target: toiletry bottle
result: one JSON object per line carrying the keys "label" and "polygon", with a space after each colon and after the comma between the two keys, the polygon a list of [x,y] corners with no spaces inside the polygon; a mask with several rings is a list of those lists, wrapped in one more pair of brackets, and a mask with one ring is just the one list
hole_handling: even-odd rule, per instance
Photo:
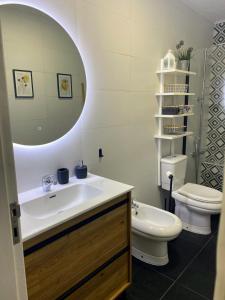
{"label": "toiletry bottle", "polygon": [[76,166],[75,169],[75,174],[78,179],[82,179],[87,177],[87,166],[83,164],[83,160],[82,160],[81,164]]}

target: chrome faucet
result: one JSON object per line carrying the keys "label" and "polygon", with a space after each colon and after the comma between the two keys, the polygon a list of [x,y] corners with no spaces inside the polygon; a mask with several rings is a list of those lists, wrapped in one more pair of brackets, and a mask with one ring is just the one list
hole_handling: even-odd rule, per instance
{"label": "chrome faucet", "polygon": [[132,200],[132,210],[133,208],[136,216],[138,214],[138,210],[139,206],[138,204],[133,201],[135,200]]}
{"label": "chrome faucet", "polygon": [[54,185],[58,184],[57,183],[56,176],[54,175],[44,175],[46,176],[42,177],[42,187],[44,192],[49,192],[51,190],[51,186]]}

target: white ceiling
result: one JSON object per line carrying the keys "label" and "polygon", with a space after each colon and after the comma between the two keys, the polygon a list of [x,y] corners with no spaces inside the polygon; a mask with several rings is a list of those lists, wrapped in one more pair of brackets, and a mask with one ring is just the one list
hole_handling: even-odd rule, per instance
{"label": "white ceiling", "polygon": [[218,21],[225,20],[225,0],[180,0],[184,3],[198,13],[202,15],[212,22],[216,22]]}

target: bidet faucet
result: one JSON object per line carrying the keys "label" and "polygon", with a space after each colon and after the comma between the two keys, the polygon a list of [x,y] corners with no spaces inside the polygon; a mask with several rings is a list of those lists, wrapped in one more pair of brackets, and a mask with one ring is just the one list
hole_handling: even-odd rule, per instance
{"label": "bidet faucet", "polygon": [[46,175],[42,177],[42,187],[44,192],[49,192],[51,190],[51,186],[54,185],[58,184],[57,183],[57,181],[55,175]]}
{"label": "bidet faucet", "polygon": [[138,204],[133,201],[135,200],[132,200],[132,209],[134,209],[135,213],[136,216],[138,214],[138,210],[139,206]]}

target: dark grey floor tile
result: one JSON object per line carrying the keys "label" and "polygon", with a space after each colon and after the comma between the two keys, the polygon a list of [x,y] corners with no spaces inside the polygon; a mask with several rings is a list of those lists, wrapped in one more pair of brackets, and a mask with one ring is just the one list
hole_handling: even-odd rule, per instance
{"label": "dark grey floor tile", "polygon": [[207,245],[198,256],[197,256],[178,281],[178,284],[185,286],[198,293],[210,299],[213,299],[213,294],[215,277],[216,255],[216,245],[217,237],[214,235]]}
{"label": "dark grey floor tile", "polygon": [[212,233],[215,232],[219,231],[218,230],[220,218],[220,215],[212,215],[211,218],[211,227]]}
{"label": "dark grey floor tile", "polygon": [[149,268],[147,265],[135,259],[133,261],[133,281],[131,286],[123,295],[120,299],[133,300],[159,300],[160,298],[166,291],[172,283],[173,281],[163,276]]}
{"label": "dark grey floor tile", "polygon": [[200,295],[181,286],[175,284],[175,285],[171,287],[171,288],[164,297],[160,298],[163,300],[204,300],[208,299]]}
{"label": "dark grey floor tile", "polygon": [[[166,300],[199,300],[212,299],[215,275],[215,264],[216,242],[217,237],[216,232],[216,228],[218,225],[218,218],[214,220],[214,232],[208,236],[204,236],[195,234],[185,231],[175,240],[169,243],[169,247],[168,249],[170,261],[168,265],[161,267],[155,267],[144,263],[134,258],[133,261],[133,282],[131,287],[122,295],[117,299],[122,300],[157,300],[161,299]],[[172,283],[173,285],[175,278],[178,281],[168,290]],[[183,275],[179,279],[178,277],[184,271]],[[190,264],[194,257],[195,257],[194,261]],[[203,250],[199,253],[202,248]]]}
{"label": "dark grey floor tile", "polygon": [[178,237],[177,239],[168,243],[168,248],[169,262],[167,265],[159,267],[152,266],[153,270],[155,270],[171,278],[172,279],[176,279],[188,264],[193,257],[200,251],[201,247],[198,243],[194,243],[191,239],[185,239]]}
{"label": "dark grey floor tile", "polygon": [[199,250],[205,245],[210,238],[211,238],[212,234],[208,235],[202,235],[194,233],[185,230],[184,229],[180,235],[179,234],[179,239],[183,239],[189,241],[198,245],[199,246]]}

